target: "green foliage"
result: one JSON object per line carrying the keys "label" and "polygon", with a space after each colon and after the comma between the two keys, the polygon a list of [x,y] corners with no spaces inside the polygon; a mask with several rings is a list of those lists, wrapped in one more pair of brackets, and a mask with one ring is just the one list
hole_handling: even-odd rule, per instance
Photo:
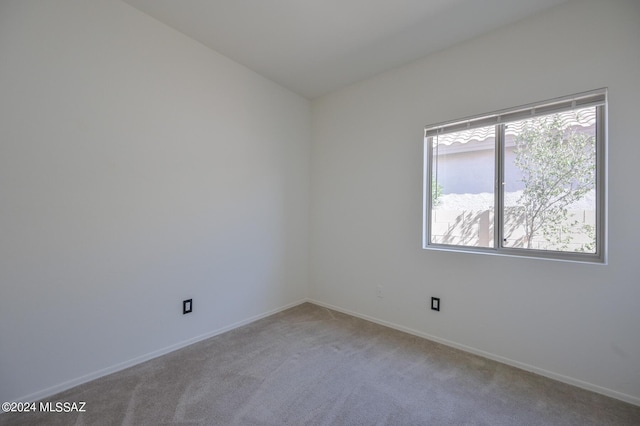
{"label": "green foliage", "polygon": [[[541,235],[559,250],[565,250],[572,238],[572,234],[578,228],[578,222],[571,218],[568,211],[569,206],[584,197],[587,193],[595,188],[595,137],[582,133],[562,124],[560,116],[556,115],[528,120],[525,128],[515,140],[515,164],[521,170],[524,187],[523,193],[518,202],[521,218],[525,228],[525,235],[522,242],[525,247],[531,248],[533,238]],[[591,244],[585,244],[582,250],[592,250]]]}
{"label": "green foliage", "polygon": [[596,245],[595,226],[586,224],[581,227],[583,234],[587,235],[590,241],[591,242],[583,244],[575,251],[582,252],[589,252],[593,253],[596,249]]}
{"label": "green foliage", "polygon": [[435,207],[441,204],[441,200],[440,198],[442,195],[443,190],[443,186],[439,183],[436,181],[435,177],[433,177],[432,182],[431,189],[432,187],[432,201],[431,206]]}

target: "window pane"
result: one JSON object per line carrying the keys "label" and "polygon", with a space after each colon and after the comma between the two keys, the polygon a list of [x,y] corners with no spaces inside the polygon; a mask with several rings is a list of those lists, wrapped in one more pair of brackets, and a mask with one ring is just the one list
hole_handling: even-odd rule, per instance
{"label": "window pane", "polygon": [[431,177],[432,196],[431,201],[430,243],[477,247],[494,247],[494,222],[495,126],[491,126],[441,135],[428,138],[432,152]]}
{"label": "window pane", "polygon": [[504,212],[503,247],[558,251],[596,253],[596,106],[509,123],[506,127],[504,151],[505,165],[505,176],[503,188]]}

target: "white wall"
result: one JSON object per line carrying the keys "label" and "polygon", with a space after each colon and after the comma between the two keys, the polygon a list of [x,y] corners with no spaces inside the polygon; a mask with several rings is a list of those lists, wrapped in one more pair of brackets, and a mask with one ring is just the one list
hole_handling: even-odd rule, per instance
{"label": "white wall", "polygon": [[[313,101],[312,105],[311,240],[310,295],[315,301],[423,334],[640,405],[640,271],[637,252],[640,233],[636,212],[640,209],[636,172],[640,158],[638,138],[638,101],[640,97],[640,3],[630,0],[610,1],[590,0],[570,2],[558,8]],[[602,87],[609,87],[609,264],[599,265],[421,250],[423,126]],[[426,309],[430,296],[442,297],[441,313]],[[376,285],[383,285],[384,298],[376,298]]]}
{"label": "white wall", "polygon": [[[0,302],[0,402],[48,394],[224,328],[302,300],[307,296],[310,102],[284,89],[118,1],[74,0],[40,1],[3,0],[0,4]],[[183,317],[181,301],[193,297],[194,313]]]}

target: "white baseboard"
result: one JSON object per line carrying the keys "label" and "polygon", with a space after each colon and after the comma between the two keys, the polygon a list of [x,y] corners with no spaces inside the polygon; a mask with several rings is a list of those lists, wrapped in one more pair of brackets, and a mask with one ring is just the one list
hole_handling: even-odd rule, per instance
{"label": "white baseboard", "polygon": [[336,306],[311,299],[305,300],[310,303],[350,315],[410,334],[470,353],[527,371],[555,380],[616,399],[635,405],[640,406],[640,398],[593,384],[577,379],[540,368],[468,346],[422,332],[393,323],[365,315]]}
{"label": "white baseboard", "polygon": [[131,359],[94,372],[90,373],[56,385],[19,398],[14,398],[13,401],[18,401],[29,402],[38,401],[74,387],[102,377],[125,369],[196,343],[245,325],[293,307],[309,301],[306,298],[286,305],[232,324],[155,351]]}
{"label": "white baseboard", "polygon": [[178,343],[76,378],[25,396],[13,399],[17,401],[37,401],[82,384],[119,371],[188,346],[245,325],[301,304],[308,302],[404,332],[493,360],[508,365],[565,383],[614,398],[640,407],[640,398],[596,385],[504,357],[409,328],[403,326],[312,299],[306,298],[212,331]]}

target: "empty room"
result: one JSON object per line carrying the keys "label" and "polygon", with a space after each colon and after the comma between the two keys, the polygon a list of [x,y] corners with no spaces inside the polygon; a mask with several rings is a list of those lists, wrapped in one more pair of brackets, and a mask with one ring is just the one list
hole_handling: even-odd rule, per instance
{"label": "empty room", "polygon": [[640,237],[636,169],[640,161],[640,1],[631,0],[0,0],[0,425],[639,425],[640,417]]}

